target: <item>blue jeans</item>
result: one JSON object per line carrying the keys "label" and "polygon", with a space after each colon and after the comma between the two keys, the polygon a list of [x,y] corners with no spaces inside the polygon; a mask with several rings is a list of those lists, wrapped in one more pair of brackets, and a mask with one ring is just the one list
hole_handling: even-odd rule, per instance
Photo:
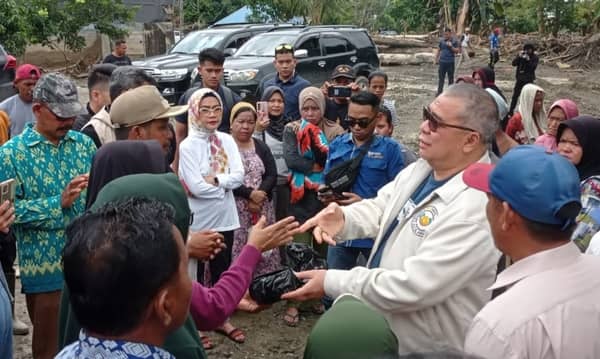
{"label": "blue jeans", "polygon": [[[361,253],[367,260],[369,257],[371,252],[371,248],[345,247],[341,245],[328,247],[327,259],[328,269],[335,269],[348,270],[357,266],[357,259]],[[333,303],[333,298],[327,296],[323,298],[323,303],[327,309],[330,308]]]}

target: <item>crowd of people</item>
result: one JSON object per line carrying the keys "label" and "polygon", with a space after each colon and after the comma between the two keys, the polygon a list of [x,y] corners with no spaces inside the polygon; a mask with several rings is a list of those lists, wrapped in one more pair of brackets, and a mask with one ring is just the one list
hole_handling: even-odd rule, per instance
{"label": "crowd of people", "polygon": [[[3,269],[0,278],[0,358],[12,357],[12,335],[30,330],[14,317],[14,263],[17,252],[21,283],[33,329],[33,358],[204,358],[212,347],[211,330],[241,345],[247,334],[230,319],[236,310],[258,312],[266,308],[247,292],[253,278],[285,268],[285,246],[292,242],[308,247],[327,260],[327,268],[295,272],[304,285],[280,296],[286,302],[282,322],[297,327],[303,309],[321,315],[307,339],[304,358],[399,358],[417,354],[448,358],[572,358],[600,356],[600,342],[593,337],[600,328],[600,281],[593,270],[600,270],[600,248],[600,118],[581,114],[573,99],[556,99],[546,113],[544,89],[534,84],[537,56],[529,43],[512,63],[517,68],[516,105],[510,105],[496,84],[493,66],[497,61],[497,39],[492,44],[490,66],[478,68],[444,90],[444,77],[453,83],[456,55],[469,62],[469,52],[448,31],[440,42],[438,96],[422,109],[418,156],[391,136],[400,124],[393,101],[385,97],[389,78],[383,71],[371,72],[366,90],[359,89],[352,66],[340,64],[321,87],[314,87],[295,72],[294,48],[287,43],[274,46],[275,76],[265,78],[257,89],[258,104],[246,102],[222,83],[224,53],[211,47],[199,53],[200,86],[189,89],[174,106],[163,99],[153,78],[140,69],[113,61],[93,66],[88,79],[89,103],[81,106],[74,82],[59,74],[42,74],[33,64],[19,67],[15,81],[18,94],[0,104],[8,124],[0,152],[0,183],[14,188],[14,198],[0,204],[0,250]],[[331,88],[347,87],[351,95],[333,96]],[[110,55],[123,59],[124,51]]]}

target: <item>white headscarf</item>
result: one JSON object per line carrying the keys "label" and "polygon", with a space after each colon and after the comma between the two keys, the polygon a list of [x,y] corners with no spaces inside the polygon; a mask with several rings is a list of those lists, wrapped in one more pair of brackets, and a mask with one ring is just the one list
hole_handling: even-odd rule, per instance
{"label": "white headscarf", "polygon": [[[536,139],[547,131],[547,118],[545,109],[543,105],[539,113],[536,114],[534,119],[533,109],[536,93],[540,92],[544,93],[544,90],[539,86],[532,84],[526,84],[522,90],[519,99],[518,111],[521,116],[523,127],[529,143],[534,143]],[[536,125],[536,121],[539,128]]]}
{"label": "white headscarf", "polygon": [[[201,88],[194,92],[190,98],[188,102],[189,107],[188,112],[188,127],[192,133],[195,133],[200,135],[205,134],[209,134],[214,133],[215,130],[209,130],[205,128],[203,124],[199,120],[199,111],[200,102],[206,97],[210,95],[216,97],[216,98],[223,109],[223,104],[222,100],[217,92],[208,88]],[[219,120],[219,124],[221,123],[222,119],[222,112]]]}

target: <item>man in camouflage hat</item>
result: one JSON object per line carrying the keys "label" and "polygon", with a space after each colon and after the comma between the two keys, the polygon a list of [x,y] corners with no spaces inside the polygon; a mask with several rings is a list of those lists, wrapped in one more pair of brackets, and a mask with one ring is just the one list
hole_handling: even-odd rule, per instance
{"label": "man in camouflage hat", "polygon": [[18,241],[22,288],[26,298],[28,311],[33,327],[33,358],[51,358],[57,353],[57,321],[60,296],[63,285],[61,255],[65,240],[64,231],[67,224],[84,211],[85,201],[84,195],[88,180],[88,174],[95,149],[93,141],[83,134],[70,130],[76,117],[83,110],[79,101],[75,84],[60,74],[47,74],[40,78],[33,91],[33,111],[36,123],[27,124],[22,134],[13,138],[0,148],[0,181],[11,179],[16,180],[15,219],[13,227]]}

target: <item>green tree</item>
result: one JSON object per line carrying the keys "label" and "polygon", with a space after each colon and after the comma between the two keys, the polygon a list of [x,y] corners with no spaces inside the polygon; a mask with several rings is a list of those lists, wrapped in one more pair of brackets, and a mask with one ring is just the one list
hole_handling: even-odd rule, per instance
{"label": "green tree", "polygon": [[27,23],[23,9],[15,0],[4,0],[0,2],[0,24],[0,44],[10,53],[14,55],[20,55],[24,53],[28,40]]}

